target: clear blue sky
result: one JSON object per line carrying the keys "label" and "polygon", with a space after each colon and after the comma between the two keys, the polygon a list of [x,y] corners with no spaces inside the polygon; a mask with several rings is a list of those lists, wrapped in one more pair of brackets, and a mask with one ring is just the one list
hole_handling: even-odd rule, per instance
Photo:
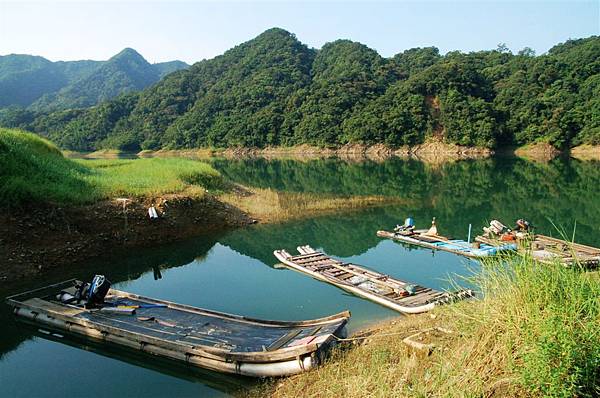
{"label": "clear blue sky", "polygon": [[218,55],[235,45],[250,39],[271,27],[280,27],[296,34],[301,41],[318,49],[326,42],[341,38],[359,41],[375,49],[383,56],[390,56],[406,49],[419,46],[437,46],[443,53],[453,50],[469,51],[496,48],[497,43],[504,43],[515,52],[528,45],[539,54],[545,52],[553,45],[568,39],[600,34],[600,1],[530,1],[526,2],[492,1],[467,2],[463,1],[358,1],[300,2],[278,1],[263,2],[199,1],[106,1],[102,2],[80,1],[40,1],[36,2],[0,0],[0,54],[21,53],[40,55],[53,60],[106,59],[126,47],[133,47],[151,62],[180,59],[190,63]]}

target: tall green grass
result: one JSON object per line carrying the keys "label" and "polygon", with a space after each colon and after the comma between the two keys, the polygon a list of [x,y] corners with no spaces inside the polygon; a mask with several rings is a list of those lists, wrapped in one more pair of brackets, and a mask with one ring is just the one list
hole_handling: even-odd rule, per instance
{"label": "tall green grass", "polygon": [[486,264],[479,283],[486,297],[477,311],[463,314],[466,324],[479,329],[492,325],[491,333],[495,333],[497,337],[496,346],[502,347],[508,360],[506,364],[522,388],[538,396],[561,397],[600,397],[600,281],[596,274],[583,272],[577,268],[567,268],[558,263],[549,265],[537,263],[528,258],[514,259],[510,267],[500,266],[496,263]]}
{"label": "tall green grass", "polygon": [[[218,172],[208,164],[192,160],[172,158],[91,160],[74,160],[65,158],[60,151],[50,142],[36,135],[15,130],[0,129],[0,203],[6,206],[16,206],[26,203],[35,203],[48,202],[64,204],[83,204],[120,196],[148,196],[182,192],[191,187],[201,187],[207,189],[221,189],[224,185],[223,180]],[[195,189],[196,194],[201,194],[205,189]]]}

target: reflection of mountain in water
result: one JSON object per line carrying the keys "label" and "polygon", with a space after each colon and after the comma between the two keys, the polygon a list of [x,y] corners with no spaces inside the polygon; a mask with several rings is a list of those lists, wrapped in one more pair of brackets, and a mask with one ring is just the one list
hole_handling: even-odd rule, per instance
{"label": "reflection of mountain in water", "polygon": [[[369,161],[362,163],[349,163],[336,159],[321,159],[308,161],[252,159],[238,160],[215,160],[214,165],[228,178],[246,185],[261,187],[270,187],[281,190],[339,194],[344,195],[391,195],[413,199],[421,203],[420,208],[407,209],[395,216],[401,218],[409,214],[416,218],[418,224],[427,227],[431,217],[436,216],[444,233],[465,236],[469,222],[477,233],[490,219],[497,218],[508,224],[521,217],[531,220],[542,233],[557,235],[551,221],[570,230],[577,223],[577,240],[584,244],[600,245],[600,237],[595,232],[600,222],[600,169],[598,162],[585,162],[569,159],[556,159],[546,164],[535,163],[516,158],[497,158],[461,161],[439,165],[434,167],[417,161],[393,158],[381,163]],[[375,224],[380,225],[384,221],[375,217]],[[353,218],[354,222],[362,223],[359,219]]]}
{"label": "reflection of mountain in water", "polygon": [[387,225],[386,221],[395,220],[395,216],[400,211],[396,208],[375,208],[363,211],[323,216],[311,219],[293,221],[286,223],[267,225],[259,225],[240,230],[234,231],[222,238],[220,242],[241,253],[257,259],[268,265],[273,265],[278,262],[272,254],[275,249],[285,248],[294,251],[298,245],[305,244],[324,249],[328,253],[342,257],[347,257],[363,253],[377,244],[381,240],[375,235],[374,231]]}

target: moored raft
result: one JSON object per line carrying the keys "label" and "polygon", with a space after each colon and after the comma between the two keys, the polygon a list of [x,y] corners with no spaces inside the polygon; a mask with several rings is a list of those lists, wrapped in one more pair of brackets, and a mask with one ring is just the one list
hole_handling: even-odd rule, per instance
{"label": "moored raft", "polygon": [[416,230],[409,233],[400,233],[381,230],[377,232],[377,236],[403,242],[408,244],[427,248],[435,250],[440,250],[471,258],[479,258],[493,256],[505,252],[513,251],[517,249],[516,243],[497,242],[497,244],[490,244],[483,242],[470,243],[464,240],[457,239],[453,239],[438,235],[426,235],[427,230]]}
{"label": "moored raft", "polygon": [[279,261],[288,267],[311,276],[315,279],[329,283],[356,295],[403,313],[419,313],[431,310],[437,305],[445,304],[473,296],[473,292],[469,290],[462,290],[451,293],[438,291],[428,288],[411,284],[357,265],[340,261],[332,258],[321,252],[315,250],[309,246],[301,246],[296,249],[301,254],[293,256],[284,250],[277,250],[273,253]]}
{"label": "moored raft", "polygon": [[326,352],[345,332],[344,327],[351,315],[347,311],[329,317],[303,321],[283,321],[263,320],[223,313],[141,296],[118,290],[110,289],[102,305],[86,308],[85,302],[66,304],[59,298],[64,295],[75,295],[79,281],[70,280],[64,282],[9,297],[6,302],[13,307],[15,315],[52,329],[56,329],[183,362],[190,365],[222,372],[257,377],[292,375],[311,369],[322,359]]}
{"label": "moored raft", "polygon": [[[535,260],[547,264],[559,261],[565,266],[570,266],[577,264],[589,268],[594,268],[600,266],[600,248],[597,248],[559,239],[544,235],[530,233],[521,238],[515,237],[518,247],[517,251],[522,255],[530,256]],[[478,235],[475,240],[489,245],[502,244],[501,240]]]}

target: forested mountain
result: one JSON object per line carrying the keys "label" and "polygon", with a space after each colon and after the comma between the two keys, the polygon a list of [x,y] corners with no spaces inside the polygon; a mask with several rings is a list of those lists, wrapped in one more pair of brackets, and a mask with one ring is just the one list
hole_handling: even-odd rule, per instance
{"label": "forested mountain", "polygon": [[173,61],[170,61],[159,63],[152,64],[152,66],[158,74],[160,79],[168,74],[180,70],[185,69],[189,67],[189,65],[182,61],[177,60]]}
{"label": "forested mountain", "polygon": [[26,55],[10,54],[12,55],[0,56],[0,108],[12,105],[26,107],[45,94],[57,91],[82,75],[98,66],[98,61],[52,62],[42,57]]}
{"label": "forested mountain", "polygon": [[125,95],[91,108],[39,114],[13,112],[0,117],[0,123],[29,129],[48,136],[64,148],[87,150],[104,148],[139,149],[284,145],[309,144],[324,146],[337,146],[350,143],[371,144],[382,143],[393,147],[418,144],[430,138],[470,146],[494,147],[543,141],[558,147],[568,147],[583,143],[600,144],[600,37],[566,41],[551,49],[547,54],[536,56],[527,48],[514,55],[502,45],[494,50],[468,53],[452,52],[443,55],[434,47],[411,49],[386,59],[363,44],[339,39],[318,50],[310,49],[285,30],[273,28],[213,59],[200,61],[188,69],[172,73],[156,84],[140,92]]}
{"label": "forested mountain", "polygon": [[187,64],[180,61],[165,62],[151,65],[133,49],[126,49],[107,61],[64,61],[52,62],[42,57],[27,55],[12,55],[0,56],[0,107],[27,107],[33,111],[47,111],[91,106],[114,97],[125,92],[141,90],[156,82],[165,75],[177,70],[186,68]]}
{"label": "forested mountain", "polygon": [[57,92],[45,95],[30,106],[31,110],[50,110],[80,108],[88,107],[113,98],[120,94],[129,92],[138,91],[143,89],[159,80],[159,74],[157,70],[133,49],[127,48],[111,58],[89,74],[82,78],[74,81]]}
{"label": "forested mountain", "polygon": [[292,105],[288,109],[281,134],[281,143],[286,144],[308,143],[322,145],[343,143],[342,122],[348,118],[355,107],[361,107],[382,93],[390,82],[398,79],[389,63],[373,50],[361,44],[345,40],[339,40],[327,44],[316,54],[311,69],[312,83],[294,94],[290,101]]}

